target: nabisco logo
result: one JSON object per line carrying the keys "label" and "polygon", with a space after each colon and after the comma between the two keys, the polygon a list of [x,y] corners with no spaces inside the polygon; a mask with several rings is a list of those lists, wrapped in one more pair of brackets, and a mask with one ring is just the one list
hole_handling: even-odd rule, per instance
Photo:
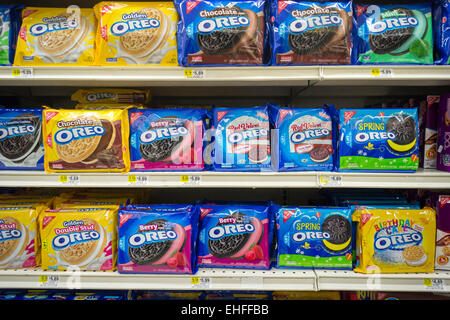
{"label": "nabisco logo", "polygon": [[291,216],[295,214],[295,210],[283,210],[283,222],[286,222]]}
{"label": "nabisco logo", "polygon": [[347,122],[358,112],[356,111],[344,111],[344,117],[345,123],[349,123]]}
{"label": "nabisco logo", "polygon": [[186,6],[186,13],[188,14],[201,2],[199,1],[187,1]]}

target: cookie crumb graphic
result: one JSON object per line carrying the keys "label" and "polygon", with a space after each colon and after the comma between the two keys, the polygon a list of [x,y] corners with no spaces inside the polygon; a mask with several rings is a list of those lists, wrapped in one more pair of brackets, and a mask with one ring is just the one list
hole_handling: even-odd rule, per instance
{"label": "cookie crumb graphic", "polygon": [[417,246],[412,246],[408,247],[403,250],[403,257],[408,265],[413,266],[419,266],[424,265],[427,259],[424,248],[420,246],[415,245]]}

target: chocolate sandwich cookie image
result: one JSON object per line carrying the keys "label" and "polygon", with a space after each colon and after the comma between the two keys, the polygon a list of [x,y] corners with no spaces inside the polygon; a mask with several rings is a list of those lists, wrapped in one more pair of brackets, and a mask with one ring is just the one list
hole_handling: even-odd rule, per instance
{"label": "chocolate sandwich cookie image", "polygon": [[43,159],[42,123],[42,109],[0,109],[0,168],[21,169],[25,169],[34,170],[38,169],[42,170]]}
{"label": "chocolate sandwich cookie image", "polygon": [[178,32],[179,50],[178,58],[182,65],[260,65],[264,63],[263,56],[266,41],[265,37],[264,6],[265,1],[207,1],[195,2],[182,0],[175,3],[180,16],[180,21],[178,25]]}
{"label": "chocolate sandwich cookie image", "polygon": [[386,126],[386,131],[392,133],[395,138],[387,140],[389,147],[398,152],[408,152],[415,147],[417,140],[417,129],[415,120],[410,116],[402,114],[400,115],[394,115],[390,117],[387,121]]}
{"label": "chocolate sandwich cookie image", "polygon": [[352,2],[338,2],[274,1],[272,8],[273,15],[271,20],[272,26],[273,50],[272,55],[273,63],[278,65],[301,64],[350,64],[350,59],[352,47]]}
{"label": "chocolate sandwich cookie image", "polygon": [[418,63],[425,64],[432,63],[433,49],[432,29],[431,8],[430,4],[422,4],[397,5],[370,5],[358,4],[356,9],[357,15],[356,19],[357,37],[355,42],[358,52],[358,63]]}
{"label": "chocolate sandwich cookie image", "polygon": [[341,251],[346,249],[351,243],[351,237],[352,233],[351,226],[351,222],[346,217],[339,215],[331,215],[326,218],[322,224],[322,231],[330,235],[328,239],[323,240],[324,245],[329,249],[333,251]]}
{"label": "chocolate sandwich cookie image", "polygon": [[128,152],[128,111],[119,109],[86,110],[52,109],[45,109],[44,131],[46,154],[46,171],[54,170],[83,171],[97,170],[102,171],[124,171],[129,169],[127,156]]}

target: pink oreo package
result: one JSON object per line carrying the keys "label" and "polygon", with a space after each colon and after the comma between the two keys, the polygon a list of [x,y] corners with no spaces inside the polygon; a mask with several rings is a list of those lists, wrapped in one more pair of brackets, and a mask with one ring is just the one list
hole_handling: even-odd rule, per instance
{"label": "pink oreo package", "polygon": [[270,265],[270,252],[272,236],[273,222],[270,207],[266,206],[252,205],[200,205],[200,218],[198,248],[198,267],[223,267],[240,268],[269,269]]}
{"label": "pink oreo package", "polygon": [[185,170],[204,170],[203,153],[203,137],[205,133],[207,111],[202,109],[137,109],[129,109],[130,129],[130,143],[131,171],[148,171],[155,170],[162,171]]}
{"label": "pink oreo package", "polygon": [[440,99],[438,114],[438,125],[437,148],[437,156],[436,167],[438,170],[450,172],[450,94],[443,94]]}

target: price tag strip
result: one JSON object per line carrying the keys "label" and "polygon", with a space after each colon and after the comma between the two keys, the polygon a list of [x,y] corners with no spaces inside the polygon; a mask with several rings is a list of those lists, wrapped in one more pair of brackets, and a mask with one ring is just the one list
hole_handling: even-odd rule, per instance
{"label": "price tag strip", "polygon": [[201,176],[199,175],[182,175],[180,178],[180,182],[184,185],[197,185],[201,184]]}
{"label": "price tag strip", "polygon": [[202,69],[185,69],[184,72],[184,76],[185,78],[194,79],[205,79],[206,77],[206,70]]}
{"label": "price tag strip", "polygon": [[131,185],[137,186],[142,185],[148,185],[150,184],[150,180],[148,176],[138,175],[129,175],[128,178],[128,184]]}
{"label": "price tag strip", "polygon": [[426,290],[433,291],[447,291],[444,279],[433,279],[425,278],[424,281],[424,286]]}
{"label": "price tag strip", "polygon": [[59,183],[63,185],[76,185],[80,184],[80,176],[78,175],[59,175],[58,180]]}
{"label": "price tag strip", "polygon": [[32,68],[13,68],[12,71],[12,75],[13,77],[28,78],[32,78],[34,74]]}
{"label": "price tag strip", "polygon": [[42,275],[44,276],[39,276],[39,287],[45,287],[43,288],[54,287],[58,287],[59,281],[60,283],[59,276],[55,275]]}
{"label": "price tag strip", "polygon": [[207,289],[211,288],[211,278],[207,277],[200,277],[194,276],[190,278],[191,288],[196,289]]}
{"label": "price tag strip", "polygon": [[394,72],[393,69],[389,68],[371,68],[371,76],[375,77],[386,78],[391,78],[394,76]]}
{"label": "price tag strip", "polygon": [[318,184],[319,186],[328,187],[342,186],[343,181],[343,177],[339,175],[319,175],[318,178]]}

